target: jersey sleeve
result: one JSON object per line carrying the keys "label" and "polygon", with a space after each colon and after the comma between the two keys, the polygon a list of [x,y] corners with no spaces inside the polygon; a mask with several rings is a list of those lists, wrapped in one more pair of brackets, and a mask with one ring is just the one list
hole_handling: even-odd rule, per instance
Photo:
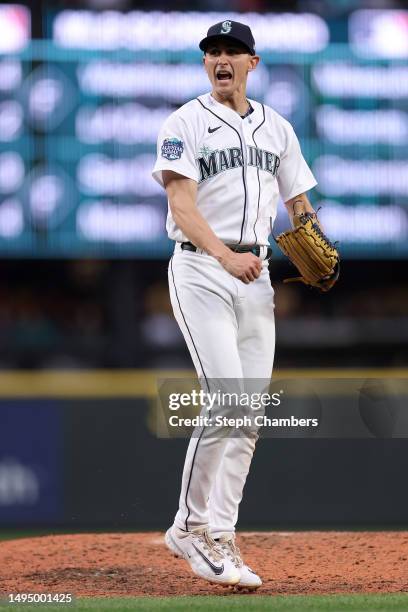
{"label": "jersey sleeve", "polygon": [[153,178],[163,186],[162,170],[171,170],[198,182],[199,178],[195,156],[194,137],[193,126],[189,131],[187,123],[180,114],[173,113],[165,122],[162,127],[159,134],[157,144],[157,159],[152,174]]}
{"label": "jersey sleeve", "polygon": [[277,177],[280,193],[283,200],[285,202],[296,196],[309,190],[315,186],[317,182],[306,162],[301,151],[299,142],[291,125],[289,125],[288,140],[288,145],[281,158],[278,170]]}

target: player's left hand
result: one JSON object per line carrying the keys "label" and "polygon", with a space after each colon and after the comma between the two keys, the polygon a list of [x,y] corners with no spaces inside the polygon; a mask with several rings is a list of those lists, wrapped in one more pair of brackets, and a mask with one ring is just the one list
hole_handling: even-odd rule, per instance
{"label": "player's left hand", "polygon": [[294,228],[277,236],[276,241],[282,251],[298,269],[301,276],[283,280],[286,282],[299,281],[322,292],[328,292],[337,281],[340,273],[340,256],[337,250],[320,228],[316,215],[311,213],[302,213],[293,217]]}

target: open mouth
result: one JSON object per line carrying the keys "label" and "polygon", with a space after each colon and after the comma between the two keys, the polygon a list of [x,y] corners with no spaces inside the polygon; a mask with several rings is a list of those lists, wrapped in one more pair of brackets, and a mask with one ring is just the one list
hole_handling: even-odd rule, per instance
{"label": "open mouth", "polygon": [[217,72],[216,76],[217,80],[228,81],[232,79],[232,73],[227,70],[221,70]]}

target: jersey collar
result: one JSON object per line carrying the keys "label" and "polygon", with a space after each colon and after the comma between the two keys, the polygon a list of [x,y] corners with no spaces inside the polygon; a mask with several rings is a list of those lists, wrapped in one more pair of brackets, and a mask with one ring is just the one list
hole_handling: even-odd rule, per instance
{"label": "jersey collar", "polygon": [[[199,100],[208,108],[223,119],[236,127],[241,127],[244,121],[248,121],[248,118],[242,119],[238,113],[225,105],[218,102],[212,97],[211,92],[198,97]],[[254,110],[248,117],[249,117],[254,128],[263,120],[263,114],[261,108],[261,104],[248,98],[248,99]]]}

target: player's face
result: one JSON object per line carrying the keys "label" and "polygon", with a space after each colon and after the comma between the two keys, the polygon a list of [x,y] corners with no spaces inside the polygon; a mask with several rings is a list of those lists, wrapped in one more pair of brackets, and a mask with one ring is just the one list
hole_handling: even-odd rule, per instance
{"label": "player's face", "polygon": [[213,92],[223,97],[231,96],[236,91],[241,91],[245,92],[246,83],[248,72],[254,69],[260,60],[258,56],[252,56],[244,46],[238,43],[231,41],[229,42],[217,41],[208,46],[204,56],[204,66],[213,88]]}

